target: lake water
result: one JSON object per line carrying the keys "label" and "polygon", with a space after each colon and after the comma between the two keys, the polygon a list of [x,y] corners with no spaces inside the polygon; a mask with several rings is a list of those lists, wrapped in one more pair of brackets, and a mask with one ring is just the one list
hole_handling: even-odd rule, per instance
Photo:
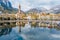
{"label": "lake water", "polygon": [[31,27],[31,25],[30,24],[26,24],[25,27],[21,27],[21,28],[18,26],[11,28],[5,28],[1,29],[0,27],[0,40],[60,40],[60,30],[53,28],[49,28],[45,27],[47,28],[41,27]]}

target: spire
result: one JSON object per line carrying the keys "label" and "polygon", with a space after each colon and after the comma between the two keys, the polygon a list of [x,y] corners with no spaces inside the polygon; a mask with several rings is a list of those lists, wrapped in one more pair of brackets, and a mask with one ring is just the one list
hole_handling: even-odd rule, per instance
{"label": "spire", "polygon": [[21,7],[19,3],[19,5],[19,10]]}
{"label": "spire", "polygon": [[20,3],[19,5],[19,14],[21,10],[21,8]]}

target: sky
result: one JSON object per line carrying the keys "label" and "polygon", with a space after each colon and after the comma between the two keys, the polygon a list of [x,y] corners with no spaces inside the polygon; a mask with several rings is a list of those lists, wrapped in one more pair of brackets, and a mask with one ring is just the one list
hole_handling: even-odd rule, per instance
{"label": "sky", "polygon": [[26,11],[32,8],[38,8],[36,7],[40,8],[38,7],[43,7],[47,9],[49,9],[54,6],[59,5],[60,5],[60,0],[9,0],[12,4],[13,7],[18,8],[19,3],[21,6],[21,10]]}

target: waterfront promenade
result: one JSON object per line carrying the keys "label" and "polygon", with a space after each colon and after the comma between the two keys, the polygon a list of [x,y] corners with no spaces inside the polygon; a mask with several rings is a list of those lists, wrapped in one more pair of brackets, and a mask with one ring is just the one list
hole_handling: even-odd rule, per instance
{"label": "waterfront promenade", "polygon": [[0,22],[53,22],[55,20],[0,20]]}

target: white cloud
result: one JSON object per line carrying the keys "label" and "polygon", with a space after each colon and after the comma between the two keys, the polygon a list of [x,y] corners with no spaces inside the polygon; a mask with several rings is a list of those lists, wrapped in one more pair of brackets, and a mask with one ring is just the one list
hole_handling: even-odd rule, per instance
{"label": "white cloud", "polygon": [[21,4],[20,2],[22,10],[28,10],[33,7],[31,5],[29,2],[25,1],[24,0]]}
{"label": "white cloud", "polygon": [[20,1],[14,0],[10,0],[11,3],[13,7],[18,8],[19,2]]}
{"label": "white cloud", "polygon": [[41,6],[47,9],[48,11],[51,7],[48,5],[44,5],[46,6]]}

